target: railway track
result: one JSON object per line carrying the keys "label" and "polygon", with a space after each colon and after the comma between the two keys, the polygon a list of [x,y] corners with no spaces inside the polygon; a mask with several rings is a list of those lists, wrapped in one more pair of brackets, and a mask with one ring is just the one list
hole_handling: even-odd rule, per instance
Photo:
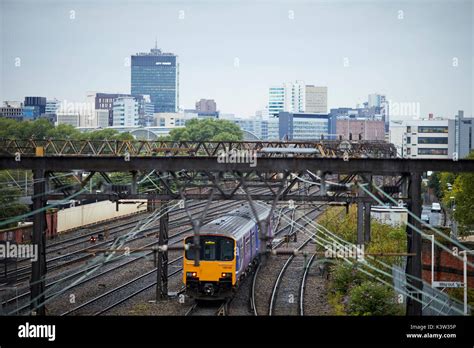
{"label": "railway track", "polygon": [[301,316],[305,316],[305,293],[306,287],[309,271],[310,270],[312,265],[315,258],[315,254],[313,254],[308,261],[308,262],[304,270],[304,271],[301,282],[299,297],[299,313],[297,313]]}
{"label": "railway track", "polygon": [[[264,266],[262,263],[257,269],[253,275],[250,287],[249,305],[253,315],[272,315],[279,303],[278,299],[287,299],[295,308],[292,312],[298,313],[298,300],[300,292],[301,281],[290,280],[285,278],[285,274],[293,276],[301,274],[302,278],[304,267],[304,258],[291,256],[287,257],[278,256],[269,258]],[[298,232],[298,228],[294,228],[295,225],[290,223],[286,228],[286,233],[282,233],[287,238],[280,238],[273,245],[273,249],[278,249],[284,245],[290,248],[301,249],[305,247],[311,247],[310,242],[310,238],[305,238],[303,242],[298,242],[294,239]],[[306,219],[312,220],[318,216],[321,212],[318,207],[310,210],[306,215],[293,220],[304,227],[310,223]],[[267,278],[274,279],[272,283]],[[294,264],[295,259],[298,259]],[[289,266],[293,263],[293,266]]]}
{"label": "railway track", "polygon": [[[95,229],[93,231],[84,235],[72,237],[60,242],[47,246],[46,255],[57,252],[57,250],[61,250],[61,253],[74,245],[88,244],[87,246],[61,255],[48,258],[46,261],[48,272],[85,260],[93,256],[89,251],[93,249],[106,248],[110,246],[114,240],[108,240],[101,242],[92,244],[84,240],[85,237],[97,234],[101,230]],[[109,230],[109,236],[122,235],[129,231],[131,226],[144,219],[151,214],[147,214],[124,224],[119,224]],[[28,279],[31,274],[31,264],[17,269],[12,276],[18,283]],[[175,220],[168,225],[170,229],[178,227],[184,223],[189,217],[185,214],[176,218],[172,211],[169,218]],[[158,235],[157,226],[160,222],[155,222],[150,227],[143,230],[132,240],[136,240],[143,237],[144,234]],[[201,202],[190,207],[193,211],[206,204]],[[67,245],[71,241],[74,243]],[[53,246],[53,250],[49,249]]]}
{"label": "railway track", "polygon": [[219,301],[196,302],[189,308],[185,314],[185,316],[225,316],[230,315],[229,307],[232,300],[233,299],[229,299],[231,300]]}
{"label": "railway track", "polygon": [[[279,274],[273,286],[270,301],[268,315],[298,315],[300,310],[299,304],[302,302],[301,293],[301,289],[307,265],[307,260],[303,257],[291,255],[286,261],[281,269]],[[299,251],[310,251],[310,246],[312,251],[314,251],[314,244],[311,243],[312,237],[308,237],[295,249]]]}
{"label": "railway track", "polygon": [[[100,315],[121,304],[156,285],[156,279],[151,275],[156,272],[156,269],[152,269],[110,290],[105,293],[88,300],[78,309],[70,311],[71,313],[78,312],[93,303],[101,303],[101,310],[89,312],[93,314]],[[101,277],[112,274],[115,271],[121,269],[138,261],[144,257],[132,257],[125,260],[121,259],[116,260],[105,266],[102,271],[74,285],[76,287],[83,285],[92,280],[97,280]],[[73,280],[85,272],[84,267],[79,270],[75,271],[63,278],[54,280],[48,283],[46,287],[49,288],[65,280]],[[231,205],[228,205],[218,210],[219,207],[211,206],[211,210],[207,216],[206,220],[208,221],[217,215],[222,214],[222,212],[231,208]],[[29,294],[29,290],[3,303],[3,305],[18,302],[18,300],[26,298]],[[171,241],[175,236],[186,234],[186,232],[191,232],[191,228],[177,233],[169,238],[172,245],[175,241]],[[180,273],[182,268],[172,270],[169,276],[170,278]],[[19,312],[29,310],[28,305],[23,305],[18,308]],[[277,232],[277,235],[288,229],[287,225]],[[156,245],[157,241],[145,245],[144,248]],[[118,300],[106,300],[111,297],[118,298]],[[182,242],[183,237],[175,242],[177,243]],[[232,205],[237,205],[242,202],[237,202]],[[180,225],[174,224],[175,228]],[[216,201],[216,205],[221,203]],[[97,248],[98,244],[93,246]],[[53,292],[50,296],[54,296]],[[179,260],[179,258],[172,261]],[[65,314],[71,314],[66,312]]]}
{"label": "railway track", "polygon": [[[93,310],[85,313],[85,314],[100,315],[105,313],[138,295],[156,286],[156,268],[151,270],[140,275],[133,279],[91,299],[75,308],[60,314],[63,315],[69,315],[81,310],[84,315],[84,307],[92,306],[96,309],[104,305],[97,305],[104,302],[108,304],[105,307],[97,311]],[[170,266],[173,262],[173,271],[168,275],[168,279],[181,273],[183,267],[176,268],[176,262],[183,259],[181,255],[169,263]],[[179,233],[170,238],[169,244],[172,245],[182,242],[187,235],[179,239],[175,238],[183,233]],[[220,308],[221,315],[227,315],[229,311],[230,302],[227,302],[224,308]],[[283,233],[289,226],[284,226],[275,234]],[[232,207],[228,205],[224,209],[228,210]],[[116,298],[111,302],[110,297]],[[216,214],[223,214],[219,210]],[[241,204],[237,202],[236,205]]]}
{"label": "railway track", "polygon": [[[60,315],[68,315],[82,309],[87,306],[93,305],[97,307],[97,303],[101,301],[105,301],[105,298],[110,296],[119,297],[113,303],[105,307],[105,310],[100,310],[92,314],[102,314],[142,293],[156,286],[156,268],[155,268],[139,276],[124,284],[118,286],[104,294],[100,294],[100,295],[87,301],[87,303],[66,312]],[[181,273],[183,267],[175,268],[175,266],[177,261],[182,260],[182,255],[172,261],[174,267],[172,271],[168,276],[168,279]],[[184,233],[179,233],[170,238],[169,244],[172,245],[182,242],[187,235],[186,235],[179,239],[175,238]],[[227,303],[224,312],[226,316],[228,312],[229,303]],[[283,231],[288,227],[283,227],[277,234]],[[224,209],[228,210],[232,207],[228,205]],[[127,291],[124,290],[125,287],[130,287]],[[219,210],[216,214],[223,214]],[[138,282],[140,282],[141,286],[137,286]],[[89,312],[86,314],[90,314],[93,312]],[[174,251],[176,254],[178,251]]]}
{"label": "railway track", "polygon": [[[124,258],[118,259],[106,264],[106,269],[99,273],[94,274],[93,276],[85,279],[75,285],[75,287],[83,285],[93,280],[97,280],[101,276],[107,275],[114,271],[133,264],[140,260],[142,260],[146,257],[152,255],[154,251],[148,251],[136,258],[132,253],[130,257],[125,257],[126,261],[124,262],[120,262],[114,266],[110,267],[110,265],[119,261],[123,261]],[[57,284],[66,280],[72,280],[82,275],[87,270],[92,269],[97,266],[93,266],[87,269],[82,268],[66,276],[47,283],[46,285],[46,289],[51,288]],[[214,206],[210,208],[211,212],[207,214],[205,221],[208,221],[221,214],[225,211],[234,206],[240,204],[237,202],[223,208]],[[170,239],[169,244],[172,245],[182,242],[184,237],[179,239],[175,237],[180,237],[189,233],[192,233],[192,228],[188,228],[170,235]],[[28,298],[30,291],[26,291],[2,303],[3,306],[14,303],[22,299]],[[158,245],[158,240],[156,239],[152,242],[144,245],[143,248],[150,248]],[[24,311],[29,309],[29,305],[24,305],[17,308],[18,311]],[[52,293],[49,297],[54,295]]]}

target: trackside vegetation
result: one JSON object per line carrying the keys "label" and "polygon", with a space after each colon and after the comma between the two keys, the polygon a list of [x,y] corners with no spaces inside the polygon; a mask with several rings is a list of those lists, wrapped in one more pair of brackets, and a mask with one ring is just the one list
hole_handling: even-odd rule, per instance
{"label": "trackside vegetation", "polygon": [[[339,260],[330,268],[330,279],[328,287],[328,300],[332,307],[334,315],[349,315],[356,316],[379,315],[403,315],[405,310],[404,304],[399,304],[397,295],[391,286],[378,281],[373,277],[361,271],[355,263],[351,264],[343,260]],[[365,253],[394,253],[406,251],[406,235],[403,227],[395,227],[373,221],[371,221],[371,240],[365,247]],[[318,222],[339,237],[355,244],[357,237],[357,212],[355,207],[351,207],[347,215],[344,208],[331,207],[321,216]],[[400,265],[402,261],[401,257],[390,257],[386,256],[377,258],[391,265]],[[393,283],[391,279],[364,267],[363,269],[370,274],[375,275],[389,284]]]}

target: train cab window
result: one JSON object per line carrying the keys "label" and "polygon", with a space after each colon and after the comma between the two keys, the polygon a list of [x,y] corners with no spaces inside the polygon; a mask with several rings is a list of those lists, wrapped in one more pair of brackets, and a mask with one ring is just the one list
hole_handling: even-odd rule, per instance
{"label": "train cab window", "polygon": [[[218,236],[200,236],[200,260],[207,261],[229,261],[233,260],[234,256],[234,240],[230,238]],[[186,259],[190,260],[194,260],[194,251],[195,250],[191,249],[186,252]],[[193,238],[191,237],[186,239],[186,244],[192,244]]]}
{"label": "train cab window", "polygon": [[229,261],[233,260],[234,256],[234,244],[233,240],[226,238],[222,240],[221,244],[222,260],[225,261]]}
{"label": "train cab window", "polygon": [[216,245],[216,241],[209,240],[205,240],[202,246],[201,246],[203,249],[203,254],[204,254],[202,258],[204,260],[216,260],[216,255],[218,246]]}

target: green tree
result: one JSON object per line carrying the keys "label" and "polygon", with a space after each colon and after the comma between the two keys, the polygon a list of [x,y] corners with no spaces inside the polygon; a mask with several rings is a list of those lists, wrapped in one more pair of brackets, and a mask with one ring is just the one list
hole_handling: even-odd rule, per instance
{"label": "green tree", "polygon": [[[470,231],[474,230],[474,173],[459,173],[455,179],[451,195],[454,196],[456,209],[454,213],[454,217],[459,224],[459,229],[460,235],[467,235]],[[473,150],[467,158],[474,160],[474,151]]]}
{"label": "green tree", "polygon": [[[0,223],[8,219],[25,213],[29,211],[27,204],[20,203],[19,198],[23,196],[22,192],[19,187],[15,185],[12,181],[11,177],[4,172],[0,172],[0,181],[2,184],[0,190]],[[0,229],[16,226],[17,222],[14,222],[9,224],[0,226]]]}
{"label": "green tree", "polygon": [[10,119],[0,118],[0,138],[8,138],[21,139],[38,138],[42,139],[46,137],[48,132],[53,126],[45,119],[41,119],[33,121],[26,121],[20,122]]}
{"label": "green tree", "polygon": [[87,132],[82,132],[70,125],[63,124],[56,126],[52,125],[47,119],[39,119],[32,121],[26,121],[20,122],[13,120],[4,118],[0,118],[0,138],[11,139],[28,139],[32,138],[39,139],[60,139],[83,140],[133,140],[134,138],[129,132],[120,133],[113,129],[104,129]]}
{"label": "green tree", "polygon": [[451,203],[449,198],[453,195],[450,189],[451,186],[451,190],[458,175],[459,174],[448,172],[441,172],[440,175],[440,184],[441,196],[439,197],[440,201],[445,205],[443,206],[449,207]]}
{"label": "green tree", "polygon": [[47,131],[47,137],[53,139],[79,139],[81,135],[81,132],[71,125],[61,124],[57,126],[52,128]]}
{"label": "green tree", "polygon": [[192,119],[186,123],[185,127],[173,129],[170,133],[170,139],[174,141],[237,141],[243,139],[243,133],[239,127],[231,121],[225,120],[203,119],[205,120]]}
{"label": "green tree", "polygon": [[107,140],[105,139],[111,140],[116,139],[119,133],[116,130],[112,129],[101,129],[103,130],[99,130],[88,132],[83,133],[83,135],[84,139],[93,141],[96,140]]}
{"label": "green tree", "polygon": [[440,177],[440,173],[438,172],[433,172],[428,181],[428,187],[432,189],[435,196],[439,198],[441,197],[441,190]]}

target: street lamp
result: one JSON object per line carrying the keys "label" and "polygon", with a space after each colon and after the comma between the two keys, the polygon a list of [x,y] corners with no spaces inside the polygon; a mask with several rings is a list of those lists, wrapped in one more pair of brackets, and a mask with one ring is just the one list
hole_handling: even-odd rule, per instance
{"label": "street lamp", "polygon": [[450,198],[451,202],[451,207],[452,215],[451,213],[452,224],[451,222],[452,227],[452,231],[453,235],[457,237],[457,229],[456,222],[454,217],[454,213],[456,209],[455,206],[455,196],[451,196]]}

